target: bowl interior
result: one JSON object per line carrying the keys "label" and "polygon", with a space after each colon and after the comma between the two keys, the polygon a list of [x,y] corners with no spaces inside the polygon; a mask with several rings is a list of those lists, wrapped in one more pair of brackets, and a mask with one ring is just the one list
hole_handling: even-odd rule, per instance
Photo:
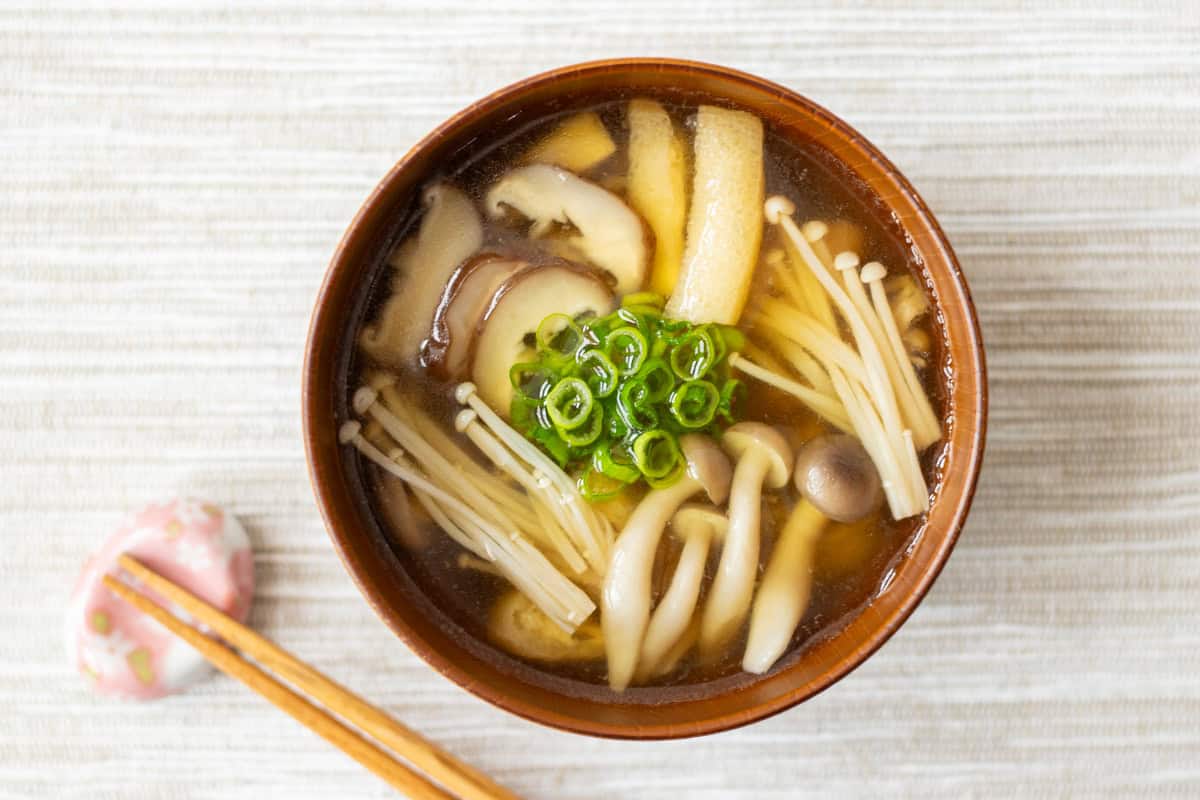
{"label": "bowl interior", "polygon": [[[928,589],[952,548],[968,509],[982,455],[986,403],[982,346],[968,290],[948,243],[915,191],[885,158],[852,129],[820,107],[783,88],[741,73],[701,64],[653,60],[623,60],[570,67],[530,79],[497,92],[455,116],[415,146],[380,183],[354,220],[335,254],[318,298],[308,341],[303,392],[305,436],[311,475],[321,511],[344,561],[375,610],[407,644],[433,666],[478,696],[530,719],[577,732],[631,738],[660,738],[696,735],[743,724],[784,709],[820,691],[858,665],[902,623]],[[883,591],[835,636],[813,643],[764,678],[741,676],[665,693],[651,689],[630,692],[618,700],[578,691],[569,681],[531,680],[532,667],[497,659],[430,603],[409,576],[367,505],[357,470],[342,462],[352,454],[337,444],[338,422],[346,420],[351,348],[344,345],[365,312],[369,279],[397,241],[424,184],[438,175],[440,165],[459,162],[482,142],[498,139],[549,113],[589,102],[641,92],[678,103],[717,102],[752,110],[786,136],[835,160],[873,201],[878,221],[902,236],[923,271],[935,303],[943,334],[944,400],[950,422],[936,497],[925,524],[915,534]]]}

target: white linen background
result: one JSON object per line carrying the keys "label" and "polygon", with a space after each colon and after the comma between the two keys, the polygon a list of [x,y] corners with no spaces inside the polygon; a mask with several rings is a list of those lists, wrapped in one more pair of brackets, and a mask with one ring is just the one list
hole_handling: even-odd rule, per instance
{"label": "white linen background", "polygon": [[[109,530],[115,514],[165,490],[184,489],[225,503],[245,521],[256,547],[259,591],[251,621],[260,630],[519,792],[535,798],[694,798],[1182,795],[1200,794],[1200,422],[1200,8],[1194,3],[857,3],[607,2],[247,3],[4,3],[0,19],[0,592],[0,798],[383,798],[384,784],[236,683],[220,677],[168,702],[132,706],[90,696],[64,659],[59,632],[65,598],[84,555]],[[618,55],[668,55],[725,63],[788,85],[841,115],[887,153],[923,193],[956,248],[981,313],[993,395],[988,450],[975,509],[947,569],[911,621],[865,666],[811,702],[759,725],[699,740],[653,744],[592,740],[537,727],[488,706],[434,673],[394,639],[361,599],[330,547],[307,483],[299,422],[300,364],[309,311],[333,245],[372,186],[412,142],[451,113],[501,85],[555,65]]]}

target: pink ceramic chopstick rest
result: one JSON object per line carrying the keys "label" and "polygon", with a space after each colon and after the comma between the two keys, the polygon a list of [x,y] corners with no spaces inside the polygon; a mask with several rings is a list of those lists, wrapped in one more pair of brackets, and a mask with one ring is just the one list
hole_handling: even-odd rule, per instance
{"label": "pink ceramic chopstick rest", "polygon": [[[150,505],[126,519],[87,562],[71,596],[66,627],[68,655],[97,691],[130,699],[153,699],[182,690],[210,672],[209,664],[199,653],[107,590],[100,581],[105,573],[118,574],[116,559],[126,552],[156,571],[242,622],[248,616],[254,588],[253,557],[246,531],[236,519],[217,505],[189,498],[178,498]],[[157,596],[140,586],[139,590],[171,609]],[[176,614],[187,620],[187,615],[172,607]]]}

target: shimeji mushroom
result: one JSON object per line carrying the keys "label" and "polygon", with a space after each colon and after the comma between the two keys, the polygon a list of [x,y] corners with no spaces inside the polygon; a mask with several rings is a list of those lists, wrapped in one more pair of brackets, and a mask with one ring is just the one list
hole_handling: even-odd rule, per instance
{"label": "shimeji mushroom", "polygon": [[[907,446],[907,439],[902,438],[898,449],[887,437],[873,403],[861,388],[867,383],[867,371],[861,358],[847,344],[821,328],[803,313],[789,312],[789,306],[777,300],[768,299],[762,303],[761,312],[754,317],[755,324],[767,330],[772,330],[799,344],[815,356],[829,376],[839,405],[850,420],[852,432],[860,438],[884,478],[883,483],[893,515],[897,520],[924,511],[925,484],[905,466],[903,449]],[[744,360],[731,360],[732,365],[749,375],[787,390],[786,377],[768,373],[760,367],[748,366]],[[822,413],[822,405],[810,405],[817,413]],[[796,394],[801,400],[807,402],[806,395]]]}
{"label": "shimeji mushroom", "polygon": [[671,523],[671,532],[684,543],[667,589],[656,606],[646,629],[637,671],[639,680],[653,676],[661,670],[669,654],[686,633],[697,605],[711,542],[724,536],[728,523],[727,519],[716,507],[700,504],[685,504],[674,516]]}
{"label": "shimeji mushroom", "polygon": [[837,522],[848,523],[859,521],[877,509],[882,498],[880,480],[876,469],[859,441],[853,437],[844,435],[827,435],[811,440],[797,454],[794,480],[797,489],[806,500],[817,508],[827,517]]}
{"label": "shimeji mushroom", "polygon": [[686,463],[686,472],[673,485],[650,491],[637,506],[614,544],[602,590],[601,618],[607,650],[609,683],[614,690],[623,690],[634,676],[650,612],[652,571],[656,552],[663,530],[679,506],[690,497],[702,491],[716,504],[724,502],[730,487],[730,463],[715,442],[704,435],[688,434],[680,438],[680,448]]}
{"label": "shimeji mushroom", "polygon": [[870,458],[856,439],[842,434],[815,438],[801,449],[796,460],[795,483],[802,496],[786,522],[775,545],[754,600],[747,643],[742,665],[747,672],[761,674],[769,670],[786,649],[809,603],[812,579],[812,563],[816,541],[828,521],[853,522],[864,518],[878,507],[882,499],[880,479]]}
{"label": "shimeji mushroom", "polygon": [[728,531],[716,575],[709,592],[701,622],[700,643],[703,652],[714,653],[734,636],[750,609],[758,564],[760,541],[761,495],[764,486],[775,490],[785,485],[792,471],[793,451],[781,433],[767,424],[756,422],[742,422],[732,426],[723,433],[722,445],[737,461],[730,490]]}
{"label": "shimeji mushroom", "polygon": [[694,616],[676,642],[659,661],[652,673],[638,676],[640,681],[647,681],[673,672],[684,658],[695,645],[699,638],[700,620],[698,616]]}

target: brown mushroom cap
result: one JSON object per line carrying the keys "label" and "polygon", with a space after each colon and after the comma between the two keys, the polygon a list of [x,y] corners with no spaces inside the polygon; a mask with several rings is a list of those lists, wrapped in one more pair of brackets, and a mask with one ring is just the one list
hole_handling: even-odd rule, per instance
{"label": "brown mushroom cap", "polygon": [[770,466],[763,482],[764,486],[773,489],[777,489],[785,485],[791,475],[794,460],[792,449],[783,435],[775,428],[764,423],[754,422],[741,422],[732,426],[723,433],[722,445],[734,458],[740,460],[752,448],[768,456]]}
{"label": "brown mushroom cap", "polygon": [[799,452],[796,460],[795,483],[802,496],[829,518],[839,522],[854,522],[867,516],[879,506],[883,497],[879,475],[868,454],[857,439],[848,435],[841,434],[820,436],[808,442]]}
{"label": "brown mushroom cap", "polygon": [[682,506],[675,514],[671,522],[672,530],[675,536],[680,539],[686,539],[694,534],[702,532],[717,538],[723,537],[728,525],[728,518],[714,506],[698,503],[689,503]]}
{"label": "brown mushroom cap", "polygon": [[466,376],[474,334],[500,286],[517,272],[530,266],[525,260],[508,258],[493,252],[484,252],[471,257],[458,268],[444,290],[435,313],[429,338],[423,343],[421,362],[442,380],[458,380]]}
{"label": "brown mushroom cap", "polygon": [[688,475],[700,483],[713,503],[719,505],[727,499],[732,475],[732,469],[728,459],[716,442],[709,437],[701,434],[687,434],[679,438],[679,446],[686,462]]}

